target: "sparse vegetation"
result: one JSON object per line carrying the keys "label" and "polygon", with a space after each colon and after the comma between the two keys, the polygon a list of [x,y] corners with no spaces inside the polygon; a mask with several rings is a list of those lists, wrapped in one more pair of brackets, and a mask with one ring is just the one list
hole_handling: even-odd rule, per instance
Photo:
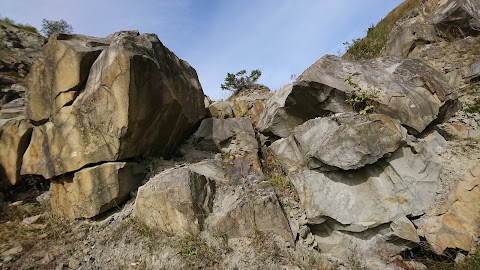
{"label": "sparse vegetation", "polygon": [[298,195],[291,181],[287,178],[280,165],[278,164],[270,150],[266,150],[263,154],[262,163],[262,168],[263,172],[266,177],[266,182],[272,186],[274,190],[277,197],[278,201],[283,209],[290,207],[293,202],[298,202],[299,200]]}
{"label": "sparse vegetation", "polygon": [[30,32],[39,34],[38,33],[38,30],[33,26],[29,24],[15,23],[15,21],[10,18],[6,17],[2,18],[0,18],[0,22],[4,23],[17,28]]}
{"label": "sparse vegetation", "polygon": [[476,45],[475,47],[473,47],[472,51],[472,55],[476,56],[480,56],[480,44]]}
{"label": "sparse vegetation", "polygon": [[260,231],[257,230],[256,229],[251,237],[251,241],[252,245],[258,248],[261,248],[264,244],[267,239],[264,233]]}
{"label": "sparse vegetation", "polygon": [[209,269],[214,265],[218,263],[217,259],[219,256],[219,251],[209,248],[205,242],[201,239],[199,235],[189,235],[184,237],[179,241],[180,243],[177,254],[183,257],[186,261],[190,269]]}
{"label": "sparse vegetation", "polygon": [[42,19],[42,27],[41,32],[45,34],[48,37],[53,34],[56,33],[64,33],[68,34],[73,32],[73,27],[64,20],[62,19],[57,21],[53,20]]}
{"label": "sparse vegetation", "polygon": [[469,119],[470,120],[468,124],[467,137],[468,138],[470,139],[470,133],[472,126],[472,122],[474,122],[475,121],[474,116],[475,113],[479,113],[480,111],[480,104],[478,101],[473,104],[464,108],[463,111]]}
{"label": "sparse vegetation", "polygon": [[367,31],[367,35],[363,38],[354,39],[350,42],[345,42],[346,52],[343,57],[347,59],[353,59],[357,60],[364,59],[370,59],[379,57],[388,40],[389,34],[397,21],[398,21],[414,9],[420,7],[422,1],[414,0],[406,0],[391,12],[375,26],[372,24]]}
{"label": "sparse vegetation", "polygon": [[386,44],[389,36],[390,31],[384,27],[377,27],[372,25],[368,28],[366,37],[362,38],[358,38],[353,40],[349,43],[348,41],[343,43],[345,45],[347,53],[345,54],[345,58],[350,59],[354,59],[358,60],[363,59],[371,59],[379,56]]}
{"label": "sparse vegetation", "polygon": [[222,249],[223,247],[227,252],[231,251],[231,249],[228,245],[228,235],[223,231],[219,231],[212,236],[220,240],[222,245]]}
{"label": "sparse vegetation", "polygon": [[365,115],[370,112],[374,109],[373,100],[374,98],[378,97],[378,95],[381,90],[379,87],[365,88],[360,87],[358,83],[354,82],[352,78],[350,77],[344,80],[350,85],[353,89],[349,97],[345,102],[354,108],[353,109],[361,115]]}
{"label": "sparse vegetation", "polygon": [[228,73],[225,79],[225,81],[221,86],[222,90],[227,90],[236,93],[242,90],[247,89],[253,86],[257,81],[261,75],[262,74],[260,70],[256,69],[251,71],[250,75],[247,75],[247,71],[246,70],[242,70],[234,74],[235,73]]}
{"label": "sparse vegetation", "polygon": [[474,253],[470,255],[458,264],[457,267],[458,270],[475,270],[480,269],[480,250],[477,249]]}
{"label": "sparse vegetation", "polygon": [[480,112],[480,105],[479,103],[475,103],[475,104],[469,106],[462,110],[464,111],[464,112],[468,114],[468,113],[473,114],[471,113],[476,113]]}
{"label": "sparse vegetation", "polygon": [[347,265],[346,265],[348,270],[367,270],[367,268],[363,263],[359,257],[357,249],[357,246],[352,244],[352,246],[350,250],[350,253],[347,260]]}

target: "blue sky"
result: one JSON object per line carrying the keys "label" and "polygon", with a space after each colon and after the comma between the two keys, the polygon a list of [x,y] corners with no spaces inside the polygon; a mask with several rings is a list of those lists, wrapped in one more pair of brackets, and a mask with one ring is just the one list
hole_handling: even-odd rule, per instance
{"label": "blue sky", "polygon": [[28,23],[40,29],[42,18],[53,20],[64,19],[72,25],[75,33],[97,36],[105,36],[115,31],[136,29],[141,32],[156,33],[164,44],[178,56],[191,64],[197,71],[205,93],[214,99],[227,98],[229,93],[221,90],[220,85],[228,72],[236,72],[242,69],[260,69],[263,74],[259,81],[274,90],[291,81],[290,75],[299,75],[309,66],[325,54],[335,54],[344,48],[343,42],[365,35],[365,30],[372,24],[376,23],[403,0],[245,0],[241,1],[219,0],[204,1],[200,0],[84,0],[80,1],[52,0],[0,0],[0,15],[22,23]]}

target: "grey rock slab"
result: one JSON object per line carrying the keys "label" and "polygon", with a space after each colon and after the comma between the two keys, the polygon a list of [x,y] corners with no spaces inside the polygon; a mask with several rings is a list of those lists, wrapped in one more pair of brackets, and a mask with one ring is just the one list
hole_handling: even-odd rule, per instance
{"label": "grey rock slab", "polygon": [[424,213],[433,203],[440,184],[439,176],[442,166],[441,160],[433,151],[421,145],[413,152],[410,147],[404,147],[399,149],[390,157],[376,163],[357,170],[324,172],[306,169],[293,173],[287,176],[294,185],[299,195],[301,203],[306,212],[310,224],[321,224],[330,218],[344,225],[354,225],[358,228],[370,228],[393,221],[403,216],[418,216]]}
{"label": "grey rock slab", "polygon": [[285,107],[285,102],[292,90],[293,84],[288,84],[283,87],[279,90],[266,102],[265,109],[259,119],[257,126],[258,130],[264,133],[271,134],[281,137],[288,137],[293,129],[300,124],[305,121],[304,119],[288,114]]}
{"label": "grey rock slab", "polygon": [[[343,59],[330,55],[323,57],[307,69],[297,80],[293,85],[286,86],[278,92],[267,102],[266,109],[259,122],[258,128],[261,132],[282,137],[288,137],[295,127],[310,119],[327,116],[333,113],[347,113],[354,112],[354,108],[346,103],[354,88],[345,80],[350,79],[366,91],[372,93],[368,97],[374,107],[373,111],[399,120],[401,124],[416,133],[420,133],[433,122],[441,122],[450,117],[457,109],[457,101],[456,97],[449,88],[444,76],[419,60],[390,57],[386,57],[370,60],[356,61]],[[375,92],[375,87],[381,91]]]}
{"label": "grey rock slab", "polygon": [[401,126],[399,121],[388,116],[379,114],[359,115],[346,114],[323,118],[318,118],[310,120],[295,129],[293,135],[302,152],[307,159],[312,159],[326,165],[346,170],[357,169],[369,164],[373,164],[381,158],[397,150],[405,141],[407,131]]}
{"label": "grey rock slab", "polygon": [[474,63],[470,68],[466,75],[465,74],[465,79],[466,81],[470,81],[478,79],[480,76],[480,59],[479,59],[474,62]]}

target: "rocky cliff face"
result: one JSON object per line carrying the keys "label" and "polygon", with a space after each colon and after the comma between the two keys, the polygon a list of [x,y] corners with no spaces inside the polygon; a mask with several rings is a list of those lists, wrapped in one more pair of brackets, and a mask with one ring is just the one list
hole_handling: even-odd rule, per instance
{"label": "rocky cliff face", "polygon": [[[479,162],[478,127],[479,55],[476,50],[480,31],[480,7],[476,1],[423,1],[396,23],[383,51],[384,57],[359,61],[326,55],[306,69],[296,81],[273,94],[260,85],[227,100],[211,102],[205,99],[194,68],[166,48],[155,35],[126,31],[99,38],[77,35],[56,35],[51,37],[27,76],[26,108],[6,119],[0,127],[0,177],[5,185],[17,185],[27,176],[38,175],[50,181],[49,201],[54,214],[75,221],[86,219],[79,227],[93,232],[83,240],[96,247],[68,247],[91,255],[84,263],[72,256],[68,267],[122,267],[110,258],[140,260],[142,269],[203,267],[221,269],[241,268],[252,269],[263,263],[267,269],[297,269],[294,265],[314,268],[334,266],[344,269],[364,266],[368,269],[401,269],[399,265],[421,270],[422,265],[414,262],[399,262],[402,252],[425,246],[438,255],[473,251],[478,238]],[[171,250],[175,244],[158,243],[157,259],[127,238],[118,239],[132,228],[148,235],[181,242],[194,236],[206,243],[186,246],[177,252]],[[17,246],[3,248],[0,244],[0,257],[18,250]],[[201,252],[208,254],[207,262],[190,261]],[[28,265],[27,259],[10,263],[20,268]],[[199,247],[211,250],[222,250],[217,254],[210,254]],[[45,255],[45,266],[55,260]],[[120,207],[117,213],[107,210]],[[304,258],[311,257],[323,265]],[[273,255],[265,250],[276,250]]]}
{"label": "rocky cliff face", "polygon": [[104,38],[95,38],[77,35],[53,35],[44,47],[41,55],[33,65],[27,79],[28,92],[27,97],[26,119],[12,119],[5,124],[1,137],[5,152],[2,158],[3,183],[15,184],[22,175],[40,175],[47,179],[52,179],[52,209],[71,217],[92,217],[108,209],[120,201],[141,182],[143,177],[138,166],[131,163],[132,159],[148,156],[169,157],[181,142],[205,116],[202,90],[195,71],[184,61],[179,59],[162,44],[155,35],[143,34],[136,32],[119,32]]}

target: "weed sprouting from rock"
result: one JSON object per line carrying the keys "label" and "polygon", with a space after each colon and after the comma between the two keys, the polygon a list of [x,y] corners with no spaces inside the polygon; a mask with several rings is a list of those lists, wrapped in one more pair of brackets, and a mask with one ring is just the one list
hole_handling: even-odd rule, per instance
{"label": "weed sprouting from rock", "polygon": [[359,87],[361,86],[357,83],[350,77],[344,79],[349,85],[353,87],[349,97],[345,100],[348,105],[352,106],[354,110],[358,111],[359,115],[365,115],[370,112],[374,109],[373,100],[375,98],[377,98],[382,88],[376,87],[371,88],[373,89]]}

